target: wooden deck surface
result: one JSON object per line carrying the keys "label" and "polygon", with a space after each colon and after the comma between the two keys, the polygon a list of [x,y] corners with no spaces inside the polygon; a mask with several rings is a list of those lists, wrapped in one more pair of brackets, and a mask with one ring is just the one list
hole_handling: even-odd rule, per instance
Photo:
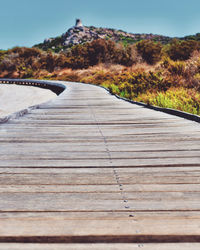
{"label": "wooden deck surface", "polygon": [[195,122],[142,107],[120,100],[109,94],[104,89],[94,86],[75,83],[69,83],[66,90],[55,99],[32,110],[27,114],[17,119],[12,119],[0,125],[0,249],[18,250],[25,249],[35,250],[94,249],[142,249],[151,250],[200,249],[200,202],[200,124]]}

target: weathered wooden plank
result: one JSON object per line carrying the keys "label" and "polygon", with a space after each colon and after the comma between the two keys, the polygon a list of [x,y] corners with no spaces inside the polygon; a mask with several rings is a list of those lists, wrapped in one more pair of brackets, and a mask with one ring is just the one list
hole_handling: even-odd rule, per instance
{"label": "weathered wooden plank", "polygon": [[[2,168],[1,170],[1,174],[44,174],[59,174],[63,176],[63,178],[66,178],[66,176],[72,174],[76,175],[76,174],[80,176],[80,175],[84,176],[87,174],[103,174],[105,178],[106,173],[107,174],[113,174],[113,169],[107,168],[82,168],[84,169],[76,168],[59,168],[61,169],[56,168],[52,167],[54,168],[48,167],[50,168]],[[199,169],[200,171],[200,166],[197,170]],[[193,168],[194,171],[196,168]],[[176,168],[176,170],[178,169],[180,168]]]}
{"label": "weathered wooden plank", "polygon": [[140,175],[128,174],[124,175],[116,173],[117,174],[105,172],[103,173],[71,173],[63,175],[64,174],[53,173],[47,174],[49,173],[19,174],[1,174],[0,183],[2,185],[8,184],[13,185],[21,184],[22,185],[28,185],[32,184],[33,185],[43,184],[50,185],[48,184],[59,185],[94,185],[98,184],[105,185],[117,184],[117,179],[122,184],[126,185],[131,184],[200,184],[200,178],[198,174],[196,175],[197,176],[193,175],[178,176],[171,174],[171,176],[147,175]]}
{"label": "weathered wooden plank", "polygon": [[[44,184],[40,185],[23,185],[17,184],[19,185],[14,185],[8,184],[10,185],[0,185],[0,193],[35,193],[46,193],[50,192],[55,193],[92,193],[96,194],[103,193],[119,193],[119,186],[115,184],[111,185],[102,184],[102,185],[95,184],[95,185],[90,184],[88,185],[61,185],[63,184],[55,185],[51,184],[45,185]],[[194,188],[190,191],[196,191],[195,187],[193,187]],[[200,187],[197,187],[197,191],[199,190],[200,192]],[[187,187],[182,191],[186,191]]]}
{"label": "weathered wooden plank", "polygon": [[[200,180],[200,177],[198,176],[193,177],[187,176],[186,177],[182,176],[172,177],[174,176],[164,176],[161,178],[158,176],[141,177],[133,176],[129,176],[125,177],[121,176],[119,178],[121,183],[128,184],[199,184]],[[137,181],[136,179],[137,177]]]}
{"label": "weathered wooden plank", "polygon": [[97,173],[89,174],[75,174],[77,173],[71,174],[52,174],[54,173],[46,174],[36,174],[32,175],[28,174],[12,174],[6,175],[2,174],[0,179],[0,183],[3,184],[8,184],[12,185],[19,184],[25,185],[29,184],[36,185],[41,184],[68,185],[72,184],[75,185],[86,185],[88,184],[93,185],[97,185],[101,184],[102,185],[117,184],[116,179],[113,173],[109,173],[105,172],[104,174],[95,174]]}
{"label": "weathered wooden plank", "polygon": [[129,250],[141,249],[148,250],[199,250],[200,248],[200,243],[154,243],[156,244],[150,243],[140,243],[136,244],[132,243],[111,243],[107,244],[103,243],[75,244],[34,244],[28,243],[30,244],[24,243],[2,243],[4,244],[0,244],[0,249],[3,250],[57,250],[91,250],[89,249],[96,250]]}
{"label": "weathered wooden plank", "polygon": [[[0,185],[0,193],[17,192],[44,192],[62,193],[60,192],[73,193],[106,193],[119,192],[119,186],[115,184],[111,184],[107,185],[106,184],[98,185],[99,184],[91,185],[93,184],[85,185],[66,185],[58,184],[60,185],[47,184],[49,185],[41,184],[22,184],[16,184],[18,185],[8,184],[9,185],[3,184],[5,185]],[[200,184],[165,184],[160,184],[122,184],[123,192],[125,192],[127,196],[133,192],[170,192],[195,192],[200,193]]]}
{"label": "weathered wooden plank", "polygon": [[123,185],[123,190],[126,192],[155,192],[159,191],[164,192],[170,191],[168,192],[182,192],[189,191],[187,192],[194,191],[199,192],[200,188],[199,184],[192,184],[194,183],[184,184],[183,183],[175,184],[167,183],[169,184],[160,183],[162,184],[135,184],[131,185],[131,184],[126,185],[128,184]]}
{"label": "weathered wooden plank", "polygon": [[[161,218],[172,219],[177,218],[181,220],[188,218],[189,219],[195,219],[195,217],[198,221],[200,218],[200,211],[131,211],[131,213],[128,209],[127,211],[114,211],[116,212],[110,211],[79,211],[57,212],[51,212],[49,211],[44,213],[44,212],[18,212],[8,212],[0,213],[0,218],[2,219],[6,219],[6,220],[10,218],[15,219],[25,218],[26,219],[31,220],[31,218],[49,218],[53,220],[53,218],[67,220],[74,219],[79,220],[84,219],[99,220],[103,219],[107,220],[112,219],[127,220],[136,219],[143,220],[146,218],[153,218],[157,220]],[[134,216],[133,217],[129,216],[130,214]]]}
{"label": "weathered wooden plank", "polygon": [[161,167],[163,166],[157,167],[147,167],[149,168],[143,167],[124,167],[114,168],[116,167],[109,168],[105,167],[93,168],[60,168],[60,169],[52,167],[46,168],[40,167],[42,168],[2,168],[1,170],[1,174],[16,174],[14,173],[23,174],[32,174],[30,173],[37,174],[44,173],[49,174],[47,173],[64,174],[83,174],[81,175],[88,174],[100,173],[102,174],[111,173],[115,170],[118,174],[126,175],[131,174],[129,175],[154,176],[187,176],[185,175],[192,176],[196,176],[200,171],[200,167],[196,166],[192,166],[188,165],[187,167],[185,166],[177,166]]}
{"label": "weathered wooden plank", "polygon": [[108,241],[113,242],[147,242],[153,239],[162,242],[168,242],[173,239],[177,241],[179,240],[184,242],[195,241],[195,236],[199,236],[199,226],[200,220],[196,218],[161,218],[147,217],[139,218],[129,217],[121,219],[89,219],[85,218],[71,219],[67,219],[62,216],[54,218],[44,218],[40,217],[22,218],[6,218],[2,220],[0,231],[0,238],[12,236],[20,238],[24,240],[25,237],[32,238],[37,242],[37,237],[42,237],[47,240],[53,237],[58,237],[53,239],[58,242],[66,241],[75,243],[72,237],[77,237],[84,242],[98,240],[102,242]]}
{"label": "weathered wooden plank", "polygon": [[[62,152],[51,152],[43,151],[45,152],[33,151],[35,152],[31,151],[27,154],[27,152],[21,152],[21,150],[17,151],[19,152],[13,150],[13,152],[11,156],[8,152],[3,153],[2,151],[0,154],[1,160],[16,160],[22,157],[27,160],[37,160],[38,158],[38,154],[41,154],[40,155],[39,159],[44,160],[50,160],[57,159],[64,160],[83,159],[107,159],[108,157],[108,153],[104,151],[103,153],[102,151],[96,152],[87,152],[87,154],[84,152],[66,152],[68,151]],[[158,152],[154,152],[150,151],[148,152],[110,152],[112,159],[146,159],[157,158]],[[200,153],[200,149],[199,151],[160,151],[159,154],[159,158],[182,158],[180,159],[188,158],[199,157]]]}
{"label": "weathered wooden plank", "polygon": [[[5,160],[1,160],[0,163],[0,167],[56,167],[110,167],[146,167],[151,166],[149,167],[172,166],[178,166],[176,165],[185,166],[198,166],[199,168],[200,164],[199,157],[177,158],[160,158],[132,159],[112,159],[112,162],[109,158],[105,159],[98,159],[95,161],[92,159],[76,159],[70,160],[62,159],[64,160],[59,159],[55,160],[43,159],[34,160],[23,159],[23,157],[19,158],[21,159],[11,160],[9,161]],[[71,148],[73,149],[72,145]]]}
{"label": "weathered wooden plank", "polygon": [[[48,185],[43,186],[41,185],[37,186],[19,185],[12,186],[4,187],[0,186],[0,193],[3,193],[3,196],[0,195],[0,199],[4,198],[6,194],[7,195],[12,198],[11,193],[21,194],[20,197],[25,193],[29,193],[31,197],[35,198],[39,194],[37,193],[42,193],[49,194],[49,196],[54,197],[54,193],[55,194],[59,193],[60,194],[55,196],[58,197],[61,193],[64,198],[70,202],[74,201],[85,200],[90,200],[91,202],[101,200],[118,200],[118,201],[126,199],[127,202],[132,201],[130,200],[139,201],[143,200],[146,201],[148,200],[153,201],[164,201],[162,200],[168,201],[173,200],[179,202],[182,200],[187,201],[191,201],[189,200],[195,201],[199,199],[200,192],[194,191],[159,191],[161,190],[144,192],[145,191],[133,191],[125,192],[124,189],[122,193],[117,186],[112,185],[111,187],[107,185],[107,190],[101,186],[98,186],[96,190],[92,185],[93,189],[89,186],[84,187],[84,186],[73,188],[75,186],[67,186],[62,185],[61,187],[54,185]],[[15,197],[15,194],[12,196]]]}
{"label": "weathered wooden plank", "polygon": [[[148,194],[142,194],[140,199],[139,194],[136,194],[137,198],[133,199],[127,199],[126,194],[116,193],[111,194],[107,193],[102,194],[74,193],[73,194],[67,193],[0,193],[0,211],[3,212],[14,212],[20,211],[29,212],[33,211],[37,212],[58,211],[127,211],[173,211],[191,211],[200,210],[199,198],[199,194],[195,193],[186,195],[178,195],[180,194],[175,192],[173,196],[168,194],[165,199],[165,194],[161,195],[156,194],[148,197]],[[113,200],[111,197],[113,196]]]}

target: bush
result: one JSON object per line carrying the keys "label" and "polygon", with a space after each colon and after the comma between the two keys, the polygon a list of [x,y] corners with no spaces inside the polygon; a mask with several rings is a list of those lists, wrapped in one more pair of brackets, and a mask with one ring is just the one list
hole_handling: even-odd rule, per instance
{"label": "bush", "polygon": [[108,63],[115,61],[116,44],[112,41],[110,40],[98,39],[91,42],[92,43],[88,43],[81,45],[79,45],[73,46],[70,51],[69,49],[65,55],[67,58],[66,62],[67,66],[74,69],[83,68],[88,68],[89,66],[93,66],[98,64],[101,63],[107,62]]}
{"label": "bush", "polygon": [[22,78],[33,77],[36,72],[41,70],[43,69],[47,70],[51,72],[55,69],[57,56],[51,53],[42,52],[42,51],[36,48],[25,48],[15,47],[15,48],[8,50],[1,61],[0,62],[0,70],[1,72],[8,71],[8,76],[15,72]]}
{"label": "bush", "polygon": [[184,75],[186,71],[186,63],[182,61],[174,61],[169,58],[165,58],[161,64],[163,68],[167,69],[170,73],[170,74],[175,75],[173,74],[178,75]]}
{"label": "bush", "polygon": [[141,57],[138,55],[135,45],[130,45],[125,47],[123,44],[118,44],[110,40],[101,39],[97,39],[89,43],[74,46],[69,50],[65,53],[66,58],[65,65],[68,67],[74,69],[80,69],[87,68],[91,66],[97,65],[100,63],[110,63],[119,64],[127,66],[130,66],[137,62],[141,61]]}
{"label": "bush", "polygon": [[200,48],[200,42],[192,40],[184,41],[180,41],[176,39],[173,39],[173,40],[169,46],[166,52],[167,52],[167,54],[171,59],[175,61],[180,60],[188,60],[192,54],[195,50],[199,50]]}
{"label": "bush", "polygon": [[138,53],[142,56],[143,60],[149,64],[154,64],[158,62],[161,58],[162,45],[158,41],[158,43],[148,40],[143,40],[139,42],[138,42],[136,46],[137,48]]}

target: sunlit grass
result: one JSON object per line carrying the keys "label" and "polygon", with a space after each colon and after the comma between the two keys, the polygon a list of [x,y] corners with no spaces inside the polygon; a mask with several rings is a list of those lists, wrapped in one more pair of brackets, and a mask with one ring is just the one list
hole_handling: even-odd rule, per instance
{"label": "sunlit grass", "polygon": [[165,92],[148,92],[144,94],[139,95],[135,100],[137,101],[144,102],[148,104],[166,108],[170,108],[179,110],[198,115],[200,115],[200,94],[195,91],[190,89],[178,88],[172,88],[170,89],[169,89]]}

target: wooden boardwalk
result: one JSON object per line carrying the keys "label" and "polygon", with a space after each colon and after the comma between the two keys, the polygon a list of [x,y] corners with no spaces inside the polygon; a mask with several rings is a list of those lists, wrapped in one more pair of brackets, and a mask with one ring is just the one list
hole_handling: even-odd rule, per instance
{"label": "wooden boardwalk", "polygon": [[200,249],[200,202],[200,124],[192,121],[145,108],[120,100],[109,94],[103,89],[95,86],[75,83],[69,83],[66,90],[57,98],[30,111],[19,119],[12,119],[0,125],[0,249],[9,250],[29,250],[100,249],[140,249],[151,250]]}

